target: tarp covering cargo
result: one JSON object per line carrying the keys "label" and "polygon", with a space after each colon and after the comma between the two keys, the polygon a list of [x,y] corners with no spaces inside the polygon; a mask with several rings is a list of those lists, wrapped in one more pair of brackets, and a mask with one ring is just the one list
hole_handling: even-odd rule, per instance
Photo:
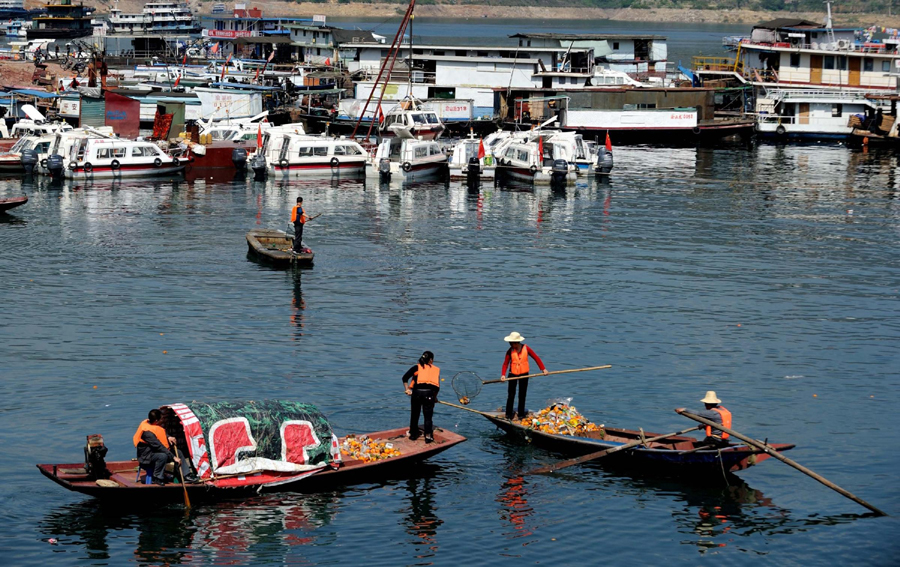
{"label": "tarp covering cargo", "polygon": [[131,138],[135,138],[140,134],[141,102],[137,100],[108,91],[105,94],[106,105],[105,110],[105,126],[112,126],[120,137]]}
{"label": "tarp covering cargo", "polygon": [[331,463],[340,461],[340,452],[337,439],[325,417],[315,406],[298,402],[270,400],[256,402],[252,401],[218,402],[210,404],[199,402],[172,404],[163,407],[164,421],[168,412],[174,412],[183,426],[194,467],[202,478],[208,478],[212,475],[230,475],[257,471],[296,472],[315,471]]}

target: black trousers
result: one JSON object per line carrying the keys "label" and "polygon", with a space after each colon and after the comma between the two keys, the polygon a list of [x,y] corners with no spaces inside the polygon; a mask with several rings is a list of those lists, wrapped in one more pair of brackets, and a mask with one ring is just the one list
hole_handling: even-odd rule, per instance
{"label": "black trousers", "polygon": [[436,393],[434,390],[421,388],[414,388],[411,395],[410,432],[410,439],[416,439],[419,434],[418,423],[420,412],[424,415],[424,426],[425,436],[430,438],[433,437],[433,424],[432,420],[434,407],[436,400]]}
{"label": "black trousers", "polygon": [[300,252],[302,249],[302,237],[304,225],[305,224],[297,222],[298,223],[294,223],[294,233],[293,250],[296,252]]}
{"label": "black trousers", "polygon": [[[513,405],[515,400],[517,384],[519,389],[518,402],[518,407],[517,411],[519,420],[524,418],[526,413],[526,399],[528,383],[529,379],[508,381],[508,396],[505,410],[506,418],[511,420],[513,416]],[[511,374],[507,378],[512,378],[517,376],[521,376],[522,374],[517,375]]]}

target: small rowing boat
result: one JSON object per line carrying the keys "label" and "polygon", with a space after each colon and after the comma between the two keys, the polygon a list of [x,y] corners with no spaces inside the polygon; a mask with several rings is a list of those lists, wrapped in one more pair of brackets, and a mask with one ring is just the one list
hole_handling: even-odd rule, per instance
{"label": "small rowing boat", "polygon": [[28,196],[23,196],[19,197],[4,199],[0,199],[0,212],[5,212],[16,207],[23,205],[28,202]]}
{"label": "small rowing boat", "polygon": [[288,267],[292,265],[301,266],[309,266],[313,264],[314,254],[311,249],[304,247],[301,253],[293,253],[293,236],[285,232],[273,229],[256,229],[248,232],[246,236],[250,253],[262,260],[279,267]]}
{"label": "small rowing boat", "polygon": [[[744,470],[771,457],[763,451],[746,445],[733,445],[717,448],[704,447],[701,441],[689,436],[672,436],[631,449],[619,452],[601,461],[605,464],[613,464],[647,472],[658,472],[691,475],[719,474]],[[519,422],[506,419],[503,412],[478,412],[503,431],[542,448],[570,456],[578,456],[614,448],[642,438],[648,439],[660,435],[655,433],[607,427],[578,436],[547,433],[526,426]],[[779,452],[795,448],[794,444],[770,444],[769,446]]]}
{"label": "small rowing boat", "polygon": [[438,454],[466,440],[462,435],[436,428],[433,442],[425,443],[423,438],[413,441],[406,438],[406,427],[337,438],[323,415],[311,404],[276,401],[169,404],[161,407],[162,418],[159,423],[169,436],[175,437],[182,457],[188,459],[200,482],[186,484],[168,483],[163,486],[147,483],[147,472],[134,460],[105,462],[106,449],[101,435],[88,436],[85,462],[36,465],[42,474],[68,490],[124,506],[182,502],[185,486],[192,502],[251,496],[264,492],[287,490],[310,492],[333,487],[372,482],[409,473],[411,465]]}

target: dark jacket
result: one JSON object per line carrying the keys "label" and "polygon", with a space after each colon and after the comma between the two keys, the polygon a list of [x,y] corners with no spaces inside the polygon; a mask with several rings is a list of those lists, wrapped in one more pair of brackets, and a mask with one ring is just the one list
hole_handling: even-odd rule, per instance
{"label": "dark jacket", "polygon": [[162,445],[155,435],[149,431],[144,431],[141,436],[141,441],[137,447],[137,457],[140,464],[150,464],[151,454],[158,453],[165,453],[170,461],[174,460],[174,454]]}

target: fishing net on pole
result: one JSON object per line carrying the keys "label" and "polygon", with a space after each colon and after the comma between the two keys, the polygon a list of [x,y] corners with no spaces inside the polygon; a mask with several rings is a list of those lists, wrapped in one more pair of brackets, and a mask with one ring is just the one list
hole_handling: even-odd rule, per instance
{"label": "fishing net on pole", "polygon": [[469,371],[464,371],[456,374],[452,379],[451,385],[459,401],[462,405],[466,405],[478,395],[482,389],[483,381],[476,373]]}

